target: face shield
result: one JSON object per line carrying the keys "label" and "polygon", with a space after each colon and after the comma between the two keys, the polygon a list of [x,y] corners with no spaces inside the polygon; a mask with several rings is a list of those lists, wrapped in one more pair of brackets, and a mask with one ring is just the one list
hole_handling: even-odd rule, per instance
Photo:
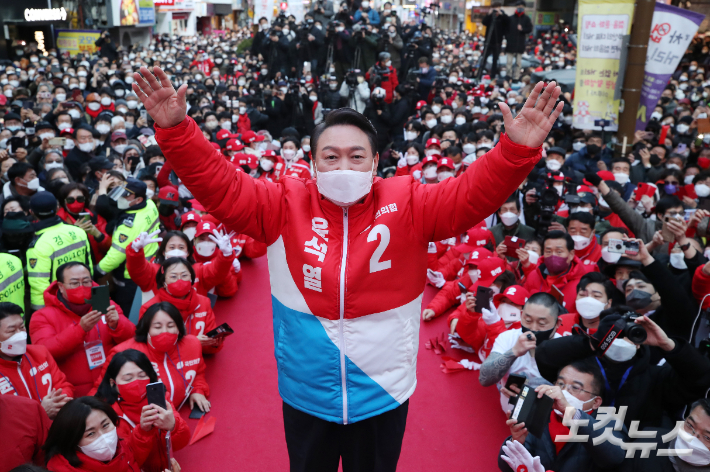
{"label": "face shield", "polygon": [[118,202],[121,197],[126,198],[133,194],[130,190],[127,189],[125,183],[115,187],[107,193],[107,196],[114,201]]}

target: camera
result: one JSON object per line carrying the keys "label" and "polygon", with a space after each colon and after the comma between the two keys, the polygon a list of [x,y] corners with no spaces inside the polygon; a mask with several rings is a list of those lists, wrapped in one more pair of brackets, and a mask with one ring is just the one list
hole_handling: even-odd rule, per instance
{"label": "camera", "polygon": [[359,69],[352,69],[347,72],[347,73],[345,77],[345,81],[348,86],[353,87],[357,86],[358,82],[357,78],[360,71]]}
{"label": "camera", "polygon": [[647,333],[645,328],[635,323],[634,321],[641,316],[633,312],[624,313],[621,318],[617,323],[621,325],[621,333],[631,342],[635,344],[642,344],[647,338]]}
{"label": "camera", "polygon": [[608,249],[610,253],[616,253],[624,255],[624,254],[635,255],[639,254],[639,245],[638,241],[625,241],[618,239],[610,239],[608,242]]}

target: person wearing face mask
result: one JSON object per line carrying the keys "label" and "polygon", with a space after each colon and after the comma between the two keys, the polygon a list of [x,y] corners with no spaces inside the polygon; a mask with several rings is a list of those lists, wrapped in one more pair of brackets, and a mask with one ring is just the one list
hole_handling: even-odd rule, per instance
{"label": "person wearing face mask", "polygon": [[507,249],[504,243],[506,236],[517,237],[526,241],[530,241],[535,239],[535,230],[520,221],[521,211],[520,201],[518,192],[514,192],[498,210],[496,214],[499,222],[490,228],[490,231],[493,235],[496,245],[496,253],[502,258]]}
{"label": "person wearing face mask", "polygon": [[143,352],[133,349],[129,349],[116,353],[109,363],[102,381],[97,390],[96,397],[108,403],[122,420],[117,427],[119,437],[132,439],[134,443],[145,445],[148,455],[140,469],[147,472],[163,472],[171,467],[166,460],[168,453],[165,446],[166,440],[170,441],[172,451],[180,450],[188,445],[191,435],[188,425],[177,412],[174,404],[166,399],[167,410],[155,404],[148,404],[146,386],[150,383],[158,382],[158,378],[149,358]]}
{"label": "person wearing face mask", "polygon": [[6,199],[13,198],[21,199],[24,203],[28,203],[33,195],[44,190],[40,185],[39,179],[35,170],[30,164],[23,162],[18,162],[9,167],[7,171],[8,181],[3,186],[2,196],[0,194],[0,208]]}
{"label": "person wearing face mask", "polygon": [[[141,181],[129,178],[125,185],[118,186],[110,193],[109,198],[117,202],[117,207],[121,212],[117,219],[120,223],[116,227],[113,233],[111,246],[105,257],[96,265],[95,270],[99,277],[112,272],[114,279],[119,280],[123,285],[117,284],[115,296],[116,301],[123,310],[129,313],[138,287],[131,279],[125,264],[127,247],[142,232],[152,233],[159,225],[159,213],[153,201],[146,198],[146,184]],[[150,246],[146,251],[146,257],[152,256],[156,250],[156,246]]]}
{"label": "person wearing face mask", "polygon": [[86,232],[91,246],[93,260],[97,262],[105,255],[111,244],[111,240],[106,231],[106,220],[102,217],[91,211],[88,204],[90,200],[88,188],[82,184],[70,183],[61,187],[58,194],[59,208],[56,215],[66,223],[80,228]]}
{"label": "person wearing face mask", "polygon": [[[420,314],[420,298],[426,266],[428,242],[453,237],[472,227],[496,209],[522,182],[540,157],[539,149],[563,106],[554,104],[561,91],[553,81],[543,92],[543,83],[538,83],[528,99],[527,115],[519,114],[514,122],[508,108],[503,105],[507,133],[482,162],[459,177],[436,186],[422,186],[408,179],[373,180],[380,159],[376,149],[376,134],[371,124],[357,111],[346,108],[332,111],[311,135],[315,180],[284,179],[283,185],[257,180],[235,171],[201,134],[192,119],[186,116],[185,85],[177,91],[163,85],[147,68],[140,69],[148,81],[140,96],[157,125],[156,140],[175,170],[201,204],[229,230],[257,237],[269,245],[269,252],[281,251],[282,256],[269,257],[271,274],[282,274],[285,282],[272,284],[275,320],[294,327],[282,330],[277,344],[290,354],[297,342],[332,342],[324,330],[315,336],[291,324],[299,317],[308,324],[320,315],[343,320],[347,309],[369,322],[375,312],[385,320],[377,329],[391,332],[392,341],[366,353],[386,361],[375,369],[380,373],[413,361],[413,353],[391,352],[391,346],[410,343],[419,333],[402,329],[402,322],[381,314],[390,310],[379,303],[386,299],[390,307],[408,306],[399,319],[415,320]],[[360,380],[347,372],[338,348],[329,355],[340,368],[327,372],[322,358],[301,357],[298,361],[278,355],[288,448],[309,455],[353,422],[380,419],[404,432],[409,397],[415,386],[416,370],[408,367],[396,374],[397,386],[389,382],[381,388],[385,406],[364,405],[354,398],[377,373],[371,371]],[[401,450],[401,434],[363,438],[361,451],[373,451],[379,446],[394,451]],[[374,258],[375,240],[384,245],[388,236],[400,247],[419,249],[399,254],[395,250]],[[349,295],[362,291],[364,282],[370,287],[367,307],[353,305]],[[342,455],[349,469],[349,459],[338,447],[316,461],[337,464]],[[340,333],[339,345],[363,346],[356,333]],[[325,436],[305,440],[301,431],[317,424]],[[539,132],[523,132],[521,125],[531,126],[525,117],[535,117]],[[318,393],[327,385],[341,392],[327,400]],[[364,361],[355,348],[349,350],[348,358],[355,366]],[[307,309],[307,299],[315,303],[340,303],[329,308]],[[393,292],[391,283],[396,273],[399,285],[411,288]],[[326,296],[340,284],[340,301]],[[382,465],[382,470],[396,470],[395,458]],[[299,454],[291,454],[292,468],[303,461]],[[298,268],[298,272],[288,269],[285,255]],[[156,67],[153,71],[161,80],[165,73]],[[282,289],[288,285],[294,289],[287,297]],[[351,281],[362,278],[362,282],[344,285],[346,278]],[[314,375],[319,376],[318,387],[314,383]],[[348,387],[342,391],[343,377]]]}
{"label": "person wearing face mask", "polygon": [[581,278],[577,287],[577,296],[574,308],[570,313],[560,315],[560,326],[558,329],[558,333],[563,336],[568,336],[573,334],[573,328],[576,324],[589,334],[594,334],[597,330],[600,320],[599,316],[602,311],[611,307],[615,293],[615,287],[608,277],[598,272],[590,272]]}
{"label": "person wearing face mask", "polygon": [[177,257],[171,257],[163,262],[160,269],[156,274],[156,285],[157,289],[153,298],[142,304],[139,314],[140,318],[153,305],[163,302],[168,302],[177,308],[183,320],[187,334],[196,336],[202,347],[203,354],[213,354],[221,350],[223,346],[222,342],[223,338],[214,339],[204,335],[217,327],[209,298],[198,294],[194,286],[195,282],[195,272],[190,262],[183,258]]}
{"label": "person wearing face mask", "polygon": [[566,153],[564,149],[559,147],[552,147],[547,150],[547,155],[545,159],[545,166],[547,170],[554,172],[560,171],[565,162],[565,157]]}
{"label": "person wearing face mask", "polygon": [[531,294],[523,307],[520,320],[521,328],[511,328],[499,334],[489,355],[481,366],[479,381],[483,387],[497,384],[500,394],[500,404],[505,412],[511,410],[508,399],[516,394],[504,386],[508,375],[513,374],[525,375],[527,379],[526,384],[532,387],[547,384],[546,380],[542,378],[536,362],[538,349],[551,340],[560,336],[556,332],[559,322],[559,306],[553,295],[541,292]]}
{"label": "person wearing face mask", "polygon": [[429,65],[429,59],[424,56],[418,59],[418,64],[420,73],[417,79],[419,91],[419,99],[426,101],[429,97],[431,89],[436,79],[437,71]]}
{"label": "person wearing face mask", "polygon": [[86,395],[94,382],[99,378],[99,368],[104,362],[109,351],[118,344],[133,336],[135,330],[134,326],[112,300],[105,314],[93,309],[88,301],[91,297],[91,287],[99,286],[92,281],[90,272],[87,266],[78,262],[69,262],[59,266],[56,279],[44,294],[47,305],[33,314],[30,321],[29,330],[33,344],[44,346],[55,359],[59,368],[67,377],[67,381],[73,385],[76,396]]}
{"label": "person wearing face mask", "polygon": [[611,165],[612,154],[610,149],[604,146],[600,132],[595,132],[586,137],[586,146],[571,155],[567,158],[563,167],[563,171],[567,176],[572,171],[577,171],[583,174],[599,171],[598,163],[603,162],[610,169]]}
{"label": "person wearing face mask", "polygon": [[210,58],[208,54],[203,50],[198,50],[197,54],[194,60],[190,63],[189,68],[197,67],[198,70],[205,76],[209,75],[212,70],[215,66],[214,62]]}
{"label": "person wearing face mask", "polygon": [[452,159],[448,157],[440,157],[438,161],[437,168],[437,178],[438,182],[442,182],[447,179],[455,177],[455,165]]}
{"label": "person wearing face mask", "polygon": [[422,160],[425,156],[421,145],[414,143],[407,147],[403,154],[397,154],[401,157],[399,159],[395,176],[410,175],[416,180],[421,179],[422,167]]}
{"label": "person wearing face mask", "polygon": [[[74,391],[73,387],[67,380],[65,375],[58,367],[54,359],[46,347],[40,345],[27,343],[27,333],[25,327],[23,308],[13,303],[7,302],[0,302],[0,381],[4,381],[4,394],[11,394],[32,399],[40,403],[50,419],[54,419],[59,409],[71,399]],[[48,374],[50,381],[41,383],[34,382],[32,370],[40,366],[44,366],[43,376]]]}
{"label": "person wearing face mask", "polygon": [[360,8],[355,11],[353,17],[353,21],[356,23],[362,23],[366,25],[379,26],[381,20],[378,12],[373,8],[372,9],[369,0],[363,0],[360,5]]}
{"label": "person wearing face mask", "polygon": [[273,182],[278,181],[285,170],[286,164],[282,157],[278,155],[272,150],[266,150],[262,152],[262,156],[259,161],[259,175],[257,178],[261,180],[267,180]]}
{"label": "person wearing face mask", "polygon": [[[540,470],[554,470],[558,472],[570,472],[582,470],[594,470],[615,469],[624,463],[626,451],[621,445],[627,438],[622,431],[611,431],[612,441],[598,441],[604,430],[602,426],[602,415],[597,416],[597,410],[603,403],[603,397],[607,393],[604,388],[604,378],[599,368],[591,358],[569,363],[559,370],[553,385],[542,385],[534,389],[539,399],[545,394],[554,401],[548,424],[543,429],[542,434],[539,438],[529,434],[525,424],[513,419],[507,420],[512,435],[504,441],[517,440],[531,456],[537,456],[540,462]],[[564,424],[563,417],[582,420],[584,426],[578,428],[576,434],[585,435],[588,441],[580,442],[557,440],[558,436],[570,435],[570,428]],[[504,460],[498,460],[502,472],[515,472]]]}
{"label": "person wearing face mask", "polygon": [[392,55],[388,52],[380,52],[378,56],[378,60],[367,72],[365,77],[368,82],[375,74],[381,77],[381,87],[386,91],[385,103],[391,104],[393,100],[394,91],[399,83],[396,70],[392,64]]}
{"label": "person wearing face mask", "polygon": [[[632,342],[618,324],[625,313],[633,313],[632,307],[620,305],[601,312],[598,331],[590,337],[579,335],[567,336],[544,343],[535,353],[539,371],[545,379],[552,381],[561,367],[576,361],[592,357],[602,371],[605,387],[605,403],[616,407],[627,406],[624,425],[628,428],[633,421],[639,421],[638,431],[648,427],[659,427],[667,423],[667,414],[674,414],[699,397],[703,397],[710,386],[710,380],[706,374],[710,368],[710,361],[682,337],[668,336],[665,331],[648,316],[640,316],[633,322],[645,330],[647,338],[641,345]],[[665,363],[658,365],[659,358],[665,359]]]}
{"label": "person wearing face mask", "polygon": [[597,241],[595,230],[595,218],[591,213],[580,211],[570,214],[567,220],[567,230],[574,242],[575,255],[586,268],[589,271],[596,270],[597,262],[601,259],[602,251],[602,247]]}
{"label": "person wearing face mask", "polygon": [[[235,263],[234,250],[231,245],[231,241],[235,233],[224,234],[217,230],[217,225],[211,221],[204,219],[198,226],[194,244],[195,250],[193,256],[198,263],[206,264],[208,268],[212,264],[207,262],[214,261],[214,265],[219,265],[215,270],[225,267],[228,269],[221,271],[213,292],[218,296],[226,298],[234,296],[242,279],[240,262]],[[213,219],[209,214],[204,217]]]}
{"label": "person wearing face mask", "polygon": [[99,133],[91,127],[85,124],[81,124],[74,132],[74,140],[76,144],[74,148],[66,155],[65,164],[71,174],[72,178],[76,181],[81,181],[81,175],[80,170],[83,164],[87,164],[95,154],[96,144],[94,138],[94,132],[99,138]]}
{"label": "person wearing face mask", "polygon": [[576,299],[576,288],[582,276],[589,271],[589,266],[585,266],[575,255],[574,241],[570,235],[562,231],[549,231],[543,240],[543,257],[536,267],[528,261],[520,261],[525,277],[525,288],[530,291],[542,291],[550,293],[553,285],[564,294],[563,306],[568,309],[572,308]]}
{"label": "person wearing face mask", "polygon": [[478,354],[479,359],[482,363],[488,357],[498,335],[509,329],[517,329],[521,328],[520,320],[523,307],[530,295],[524,288],[518,285],[512,285],[494,296],[490,306],[481,308],[480,313],[476,312],[475,284],[465,295],[465,302],[453,313],[449,315],[448,320],[450,331],[450,339],[454,339],[459,344],[458,338],[472,348],[473,352]]}
{"label": "person wearing face mask", "polygon": [[281,156],[285,163],[288,174],[301,178],[309,179],[311,175],[310,166],[306,160],[302,157],[303,155],[299,148],[300,144],[299,140],[296,137],[288,136],[282,140]]}

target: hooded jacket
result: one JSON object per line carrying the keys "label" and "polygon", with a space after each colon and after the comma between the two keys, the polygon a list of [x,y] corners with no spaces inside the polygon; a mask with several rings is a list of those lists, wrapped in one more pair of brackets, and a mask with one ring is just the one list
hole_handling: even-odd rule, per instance
{"label": "hooded jacket", "polygon": [[559,275],[547,274],[547,270],[544,265],[544,257],[541,257],[537,266],[530,265],[528,268],[523,267],[523,271],[525,275],[525,282],[524,286],[530,293],[541,292],[552,293],[552,284],[559,289],[564,295],[564,301],[563,305],[567,310],[574,309],[577,291],[577,286],[582,276],[589,272],[577,257],[572,258],[569,270]]}
{"label": "hooded jacket", "polygon": [[136,446],[133,441],[130,441],[119,436],[116,453],[113,459],[106,463],[94,459],[80,452],[75,453],[81,462],[79,467],[73,467],[63,455],[58,454],[51,458],[47,464],[47,468],[52,472],[141,472],[140,462],[136,456],[145,457],[146,452],[140,449],[136,452]]}
{"label": "hooded jacket", "polygon": [[75,387],[75,393],[76,397],[85,395],[99,376],[101,368],[90,369],[84,344],[95,341],[101,341],[105,356],[114,347],[134,335],[135,327],[124,315],[120,307],[111,300],[111,305],[115,306],[119,316],[119,320],[116,329],[111,329],[103,318],[88,332],[84,331],[80,324],[81,317],[71,311],[58,297],[58,282],[54,281],[44,294],[45,307],[33,314],[30,321],[30,336],[34,344],[45,346],[56,361],[59,368],[67,377],[67,381]]}
{"label": "hooded jacket", "polygon": [[279,374],[279,390],[283,400],[296,409],[327,421],[346,424],[363,420],[397,408],[411,396],[416,387],[416,362],[421,301],[425,284],[428,242],[460,235],[499,207],[529,172],[540,157],[540,150],[519,146],[503,135],[498,146],[475,162],[463,176],[434,185],[420,185],[409,177],[376,180],[361,202],[344,209],[322,197],[314,181],[288,178],[277,184],[255,179],[233,169],[203,136],[191,117],[173,128],[156,130],[157,140],[173,168],[203,206],[229,229],[267,244],[272,296],[275,352]]}

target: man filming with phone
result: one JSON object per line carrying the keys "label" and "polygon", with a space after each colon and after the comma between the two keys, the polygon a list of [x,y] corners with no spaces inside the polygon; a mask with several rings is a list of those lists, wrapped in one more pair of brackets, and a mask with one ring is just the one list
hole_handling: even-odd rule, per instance
{"label": "man filming with phone", "polygon": [[498,208],[526,176],[540,158],[540,147],[563,107],[555,104],[561,92],[554,82],[545,88],[538,82],[522,110],[514,119],[507,105],[500,104],[507,132],[492,151],[480,158],[461,176],[436,185],[422,185],[407,177],[384,180],[372,179],[380,158],[376,150],[377,134],[368,120],[352,109],[333,110],[311,135],[316,180],[286,179],[280,184],[255,179],[235,170],[209,143],[191,118],[186,118],[185,84],[176,91],[161,68],[141,68],[141,74],[135,74],[133,88],[155,121],[157,141],[178,176],[203,206],[229,229],[248,235],[268,246],[276,350],[286,438],[292,471],[337,470],[341,457],[346,470],[395,471],[407,418],[408,401],[416,386],[416,362],[421,301],[426,274],[428,243],[463,233]]}

